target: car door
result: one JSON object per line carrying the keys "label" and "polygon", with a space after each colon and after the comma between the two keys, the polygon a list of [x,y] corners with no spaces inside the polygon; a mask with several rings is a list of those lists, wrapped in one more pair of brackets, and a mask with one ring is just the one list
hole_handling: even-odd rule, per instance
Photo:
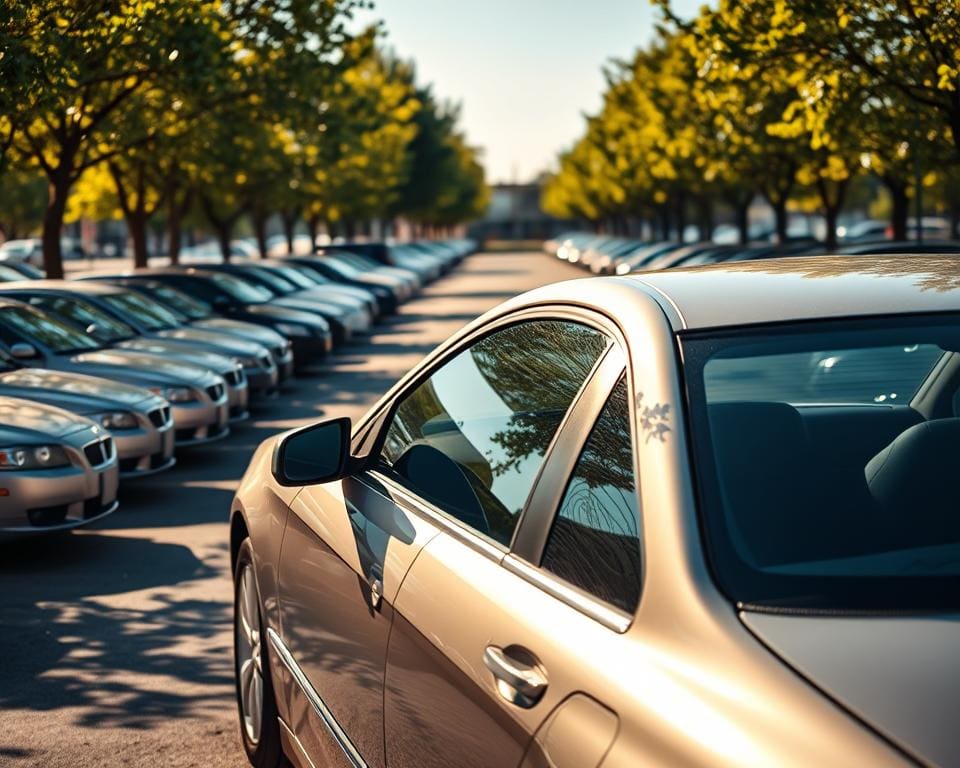
{"label": "car door", "polygon": [[[547,461],[540,461],[507,552],[461,515],[459,526],[447,526],[427,543],[408,573],[396,602],[387,660],[384,700],[386,758],[392,768],[459,766],[577,766],[597,766],[612,742],[618,725],[617,715],[603,702],[604,680],[611,672],[603,664],[619,648],[639,596],[640,575],[639,523],[624,359],[618,345],[608,347],[555,434],[550,435]],[[577,353],[559,346],[548,357],[554,368],[534,378],[517,377],[510,365],[488,373],[499,392],[523,386],[534,400],[550,389],[550,382],[563,377],[562,355]],[[523,419],[512,419],[495,438],[506,455],[493,453],[491,467],[511,467],[510,461],[530,448],[534,425]],[[389,443],[403,430],[402,406],[390,425],[384,451],[385,476],[410,487]]]}
{"label": "car door", "polygon": [[[406,573],[422,548],[447,527],[469,526],[482,530],[487,546],[504,555],[552,437],[610,342],[602,333],[567,321],[509,319],[449,354],[384,408],[383,417],[373,421],[392,425],[375,433],[374,442],[391,460],[339,483],[304,488],[292,503],[282,546],[279,581],[283,649],[307,684],[302,695],[295,690],[284,708],[304,748],[322,762],[340,759],[331,748],[330,731],[354,764],[386,765],[383,743],[383,676],[396,596]],[[501,447],[496,440],[511,437],[510,424],[523,425],[523,444]],[[511,390],[491,388],[492,369],[509,373]],[[538,386],[543,395],[531,400],[522,394]],[[522,751],[526,739],[521,735],[516,747]]]}

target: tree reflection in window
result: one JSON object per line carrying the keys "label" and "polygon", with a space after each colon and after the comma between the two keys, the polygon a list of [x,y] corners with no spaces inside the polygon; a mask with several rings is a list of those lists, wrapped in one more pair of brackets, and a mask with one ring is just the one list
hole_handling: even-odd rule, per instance
{"label": "tree reflection in window", "polygon": [[[384,443],[383,458],[422,496],[501,543],[508,543],[548,446],[561,421],[609,341],[603,334],[576,323],[556,321],[534,321],[513,326],[488,336],[448,362],[399,405]],[[476,508],[463,509],[467,497]],[[426,445],[435,451],[415,450]]]}
{"label": "tree reflection in window", "polygon": [[627,385],[622,378],[608,400],[582,451],[561,503],[543,555],[542,567],[587,592],[627,612],[634,612],[639,598],[641,579],[641,552],[639,540],[639,519],[630,430]]}

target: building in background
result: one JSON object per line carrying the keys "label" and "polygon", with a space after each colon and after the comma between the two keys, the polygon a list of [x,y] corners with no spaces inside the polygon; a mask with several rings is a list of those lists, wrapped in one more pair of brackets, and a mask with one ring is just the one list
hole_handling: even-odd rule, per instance
{"label": "building in background", "polygon": [[470,236],[484,242],[492,240],[521,241],[526,240],[541,241],[574,227],[574,223],[550,216],[541,210],[540,201],[542,186],[540,180],[530,183],[502,183],[491,185],[490,203],[484,216],[470,225],[468,231]]}

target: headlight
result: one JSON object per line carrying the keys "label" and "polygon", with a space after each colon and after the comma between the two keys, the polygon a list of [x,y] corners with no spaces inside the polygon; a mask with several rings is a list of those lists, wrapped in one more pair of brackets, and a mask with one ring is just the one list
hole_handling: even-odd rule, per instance
{"label": "headlight", "polygon": [[234,357],[232,360],[243,368],[255,368],[260,367],[261,361],[255,357]]}
{"label": "headlight", "polygon": [[182,403],[193,402],[197,399],[193,390],[188,387],[174,386],[176,387],[164,387],[152,388],[151,391],[163,397],[170,403]]}
{"label": "headlight", "polygon": [[307,326],[284,323],[279,323],[275,326],[277,330],[287,336],[302,337],[307,337],[311,335],[311,331]]}
{"label": "headlight", "polygon": [[53,468],[71,465],[65,450],[61,446],[53,445],[41,445],[20,447],[4,448],[0,449],[0,470],[24,470]]}
{"label": "headlight", "polygon": [[630,273],[631,269],[629,264],[624,263],[617,265],[616,272],[617,275],[625,275]]}
{"label": "headlight", "polygon": [[137,417],[132,413],[128,412],[119,411],[96,414],[89,417],[99,422],[104,428],[111,431],[136,429],[139,425]]}

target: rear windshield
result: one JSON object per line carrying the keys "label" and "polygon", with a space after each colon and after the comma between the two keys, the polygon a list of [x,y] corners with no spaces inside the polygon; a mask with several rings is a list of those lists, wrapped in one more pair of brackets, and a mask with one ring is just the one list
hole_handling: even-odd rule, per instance
{"label": "rear windshield", "polygon": [[960,523],[954,479],[960,436],[960,318],[900,319],[893,325],[880,322],[832,323],[822,329],[787,327],[755,336],[689,337],[683,343],[692,433],[708,554],[722,587],[739,603],[810,609],[920,610],[960,608]]}

